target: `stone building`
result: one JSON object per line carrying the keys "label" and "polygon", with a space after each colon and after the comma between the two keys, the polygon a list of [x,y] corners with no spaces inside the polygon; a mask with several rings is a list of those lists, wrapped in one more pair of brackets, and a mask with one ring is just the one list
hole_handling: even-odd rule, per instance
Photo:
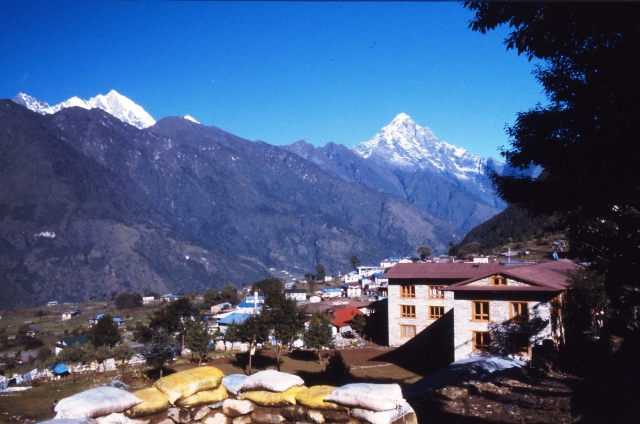
{"label": "stone building", "polygon": [[562,304],[564,294],[568,285],[568,271],[577,269],[577,265],[567,260],[532,264],[468,263],[431,263],[397,264],[387,274],[389,281],[389,345],[401,346],[438,322],[439,334],[429,334],[428,341],[432,344],[442,343],[441,349],[450,349],[454,360],[488,354],[510,355],[527,359],[531,357],[531,347],[548,338],[556,344],[563,343],[563,325],[558,309]]}

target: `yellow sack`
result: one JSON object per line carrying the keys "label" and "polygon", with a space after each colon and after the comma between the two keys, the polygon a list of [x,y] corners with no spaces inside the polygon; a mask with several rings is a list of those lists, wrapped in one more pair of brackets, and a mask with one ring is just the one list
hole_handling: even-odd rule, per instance
{"label": "yellow sack", "polygon": [[219,369],[209,366],[200,367],[178,372],[162,378],[157,381],[154,386],[168,397],[170,402],[174,405],[177,400],[188,397],[200,391],[211,390],[218,388],[224,375]]}
{"label": "yellow sack", "polygon": [[176,405],[182,407],[189,408],[212,403],[216,403],[221,401],[227,399],[228,395],[227,391],[224,385],[221,384],[217,389],[212,390],[202,391],[185,398],[181,399],[176,402]]}
{"label": "yellow sack", "polygon": [[269,407],[282,407],[296,404],[296,394],[302,390],[303,390],[307,387],[294,386],[284,392],[254,391],[241,392],[241,400],[250,400],[259,405]]}
{"label": "yellow sack", "polygon": [[148,415],[152,415],[166,410],[171,407],[169,400],[164,394],[155,388],[153,387],[134,392],[132,393],[142,401],[142,402],[124,411],[124,412],[127,417],[134,418]]}
{"label": "yellow sack", "polygon": [[328,410],[345,410],[348,409],[335,403],[324,401],[325,397],[329,395],[336,387],[325,385],[321,385],[308,388],[305,388],[296,394],[296,400],[299,404],[313,409]]}

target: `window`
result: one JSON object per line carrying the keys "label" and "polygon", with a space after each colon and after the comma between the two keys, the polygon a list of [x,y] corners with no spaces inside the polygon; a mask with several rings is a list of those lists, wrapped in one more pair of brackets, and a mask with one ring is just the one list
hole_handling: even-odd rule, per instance
{"label": "window", "polygon": [[416,333],[416,326],[414,325],[402,325],[400,326],[401,334],[401,338],[410,338],[415,337]]}
{"label": "window", "polygon": [[473,332],[473,350],[488,352],[490,349],[491,341],[490,332]]}
{"label": "window", "polygon": [[506,277],[498,275],[491,277],[491,285],[498,286],[507,286]]}
{"label": "window", "polygon": [[489,321],[489,301],[472,301],[472,321]]}
{"label": "window", "polygon": [[515,321],[524,322],[528,321],[528,304],[525,302],[511,302],[510,305],[510,318]]}
{"label": "window", "polygon": [[431,319],[435,320],[441,318],[444,314],[444,306],[430,306],[429,309],[429,319]]}
{"label": "window", "polygon": [[530,342],[528,334],[520,333],[514,333],[509,336],[509,350],[511,354],[526,355],[530,355]]}
{"label": "window", "polygon": [[439,285],[440,286],[428,286],[428,298],[431,299],[444,299],[444,292],[440,290],[443,286]]}
{"label": "window", "polygon": [[415,285],[402,285],[400,286],[401,290],[401,298],[415,298]]}
{"label": "window", "polygon": [[416,316],[416,309],[415,305],[401,305],[401,317],[404,318],[415,318]]}

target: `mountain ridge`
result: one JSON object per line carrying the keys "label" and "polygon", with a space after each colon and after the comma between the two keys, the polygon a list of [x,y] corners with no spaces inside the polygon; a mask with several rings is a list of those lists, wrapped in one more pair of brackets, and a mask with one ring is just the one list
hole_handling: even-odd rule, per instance
{"label": "mountain ridge", "polygon": [[320,261],[330,273],[347,269],[350,256],[356,254],[366,264],[392,254],[412,254],[419,245],[429,244],[435,251],[446,252],[448,241],[460,239],[457,229],[397,195],[376,191],[365,185],[349,183],[297,155],[267,143],[245,140],[214,127],[205,127],[180,117],[165,117],[149,128],[141,130],[126,124],[101,109],[65,108],[53,114],[41,115],[6,99],[0,102],[0,293],[12,293],[11,298],[0,294],[0,308],[39,304],[48,300],[77,301],[116,291],[155,292],[191,292],[254,281],[270,276],[269,267],[307,273]]}

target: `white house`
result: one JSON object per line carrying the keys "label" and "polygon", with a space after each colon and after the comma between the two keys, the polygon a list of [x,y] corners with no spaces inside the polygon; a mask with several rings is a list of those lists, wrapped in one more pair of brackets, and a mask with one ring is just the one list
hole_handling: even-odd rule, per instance
{"label": "white house", "polygon": [[345,284],[354,283],[359,281],[360,277],[359,273],[356,271],[352,271],[349,273],[344,275],[344,282]]}
{"label": "white house", "polygon": [[359,277],[360,278],[364,278],[369,277],[376,273],[382,272],[386,271],[384,267],[372,266],[359,266],[358,268],[357,266]]}
{"label": "white house", "polygon": [[287,299],[293,299],[297,301],[305,301],[306,299],[306,290],[304,289],[287,289],[289,290],[285,290],[285,295]]}

